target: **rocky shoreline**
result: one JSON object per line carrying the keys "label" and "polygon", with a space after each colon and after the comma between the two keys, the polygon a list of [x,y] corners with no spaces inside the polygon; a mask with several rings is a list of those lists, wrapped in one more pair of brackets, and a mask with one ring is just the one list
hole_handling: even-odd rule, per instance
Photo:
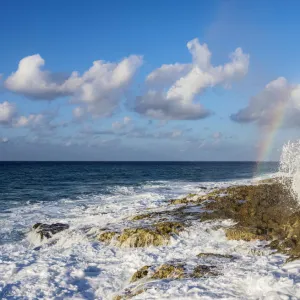
{"label": "rocky shoreline", "polygon": [[[149,211],[133,216],[126,220],[128,226],[120,231],[110,227],[100,229],[96,239],[104,245],[113,245],[117,247],[127,247],[131,248],[167,246],[170,242],[196,222],[209,222],[229,219],[233,221],[235,225],[222,228],[225,232],[227,239],[232,240],[238,240],[251,241],[255,240],[266,241],[266,246],[274,252],[279,252],[285,254],[288,262],[293,260],[300,259],[300,211],[297,200],[291,191],[290,182],[279,178],[274,179],[261,181],[251,185],[230,186],[226,188],[216,189],[203,195],[190,194],[180,199],[171,199],[163,209],[158,211]],[[229,254],[207,253],[199,253],[194,259],[200,261],[194,266],[185,261],[167,261],[159,265],[147,265],[136,271],[128,280],[129,286],[115,296],[115,300],[129,299],[144,292],[147,288],[147,283],[156,280],[176,280],[190,278],[197,278],[219,276],[223,273],[213,262],[215,258],[226,260],[235,260],[234,256]],[[68,228],[62,224],[37,224],[32,227],[43,239],[51,237],[57,233]],[[203,263],[203,259],[208,259],[208,263]]]}

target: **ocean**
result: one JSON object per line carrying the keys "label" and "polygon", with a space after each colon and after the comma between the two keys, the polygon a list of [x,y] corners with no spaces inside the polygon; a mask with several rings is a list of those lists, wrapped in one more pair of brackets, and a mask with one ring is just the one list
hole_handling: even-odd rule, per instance
{"label": "ocean", "polygon": [[[300,276],[281,267],[284,260],[282,255],[271,255],[266,249],[258,258],[251,253],[257,248],[261,249],[262,242],[227,241],[222,230],[211,230],[216,224],[196,223],[167,246],[143,248],[119,248],[112,245],[105,245],[97,240],[95,236],[98,229],[110,226],[122,229],[129,224],[128,217],[151,210],[158,210],[167,205],[167,201],[191,193],[197,193],[234,184],[248,184],[258,179],[272,177],[278,170],[278,162],[261,163],[259,169],[256,162],[0,162],[0,299],[110,299],[126,288],[133,273],[144,265],[191,257],[200,251],[227,253],[236,253],[241,259],[224,265],[224,276],[213,278],[168,281],[164,280],[155,282],[152,287],[133,299],[298,299]],[[36,223],[52,224],[57,222],[66,223],[71,227],[59,234],[55,244],[42,244],[30,234],[32,226]]]}

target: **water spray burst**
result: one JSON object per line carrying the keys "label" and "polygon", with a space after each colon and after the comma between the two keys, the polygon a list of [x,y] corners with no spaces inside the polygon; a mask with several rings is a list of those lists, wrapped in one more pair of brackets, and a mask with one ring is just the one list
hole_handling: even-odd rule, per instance
{"label": "water spray burst", "polygon": [[280,161],[280,166],[279,170],[283,178],[288,177],[291,181],[291,187],[292,191],[297,198],[300,205],[300,140],[296,140],[298,141],[290,141],[286,143],[283,147],[281,156]]}

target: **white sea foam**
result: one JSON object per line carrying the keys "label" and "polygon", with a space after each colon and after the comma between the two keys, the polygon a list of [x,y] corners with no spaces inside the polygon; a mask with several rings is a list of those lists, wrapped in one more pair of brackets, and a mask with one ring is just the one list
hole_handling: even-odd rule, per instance
{"label": "white sea foam", "polygon": [[291,187],[293,192],[297,198],[300,205],[300,140],[296,140],[298,141],[290,141],[283,146],[280,162],[280,172],[282,176],[285,176],[291,178],[292,182],[292,183]]}
{"label": "white sea foam", "polygon": [[[283,265],[285,257],[281,255],[270,255],[270,250],[264,247],[264,242],[228,241],[222,229],[216,230],[218,222],[209,223],[196,223],[177,237],[172,239],[170,245],[162,247],[136,248],[119,248],[97,242],[94,238],[98,229],[108,226],[126,226],[126,218],[150,208],[159,210],[167,204],[165,200],[193,192],[202,192],[200,186],[206,187],[208,192],[211,188],[223,187],[233,184],[243,184],[253,182],[245,179],[244,181],[212,183],[150,182],[138,189],[115,188],[110,195],[97,195],[75,199],[62,199],[58,202],[38,203],[12,209],[10,213],[0,219],[0,234],[15,229],[24,232],[24,238],[20,241],[0,245],[0,299],[111,299],[129,285],[130,278],[136,270],[145,265],[158,265],[168,261],[183,260],[193,267],[198,262],[215,264],[222,275],[214,278],[162,281],[154,281],[147,284],[147,290],[134,299],[300,299],[300,261]],[[56,243],[52,245],[43,244],[39,251],[33,250],[36,245],[31,245],[26,237],[30,227],[37,222],[50,223],[59,222],[68,223],[71,228],[58,234]],[[232,261],[219,258],[195,258],[199,252],[211,252],[236,255],[237,259]],[[222,221],[222,226],[231,226],[231,221]]]}

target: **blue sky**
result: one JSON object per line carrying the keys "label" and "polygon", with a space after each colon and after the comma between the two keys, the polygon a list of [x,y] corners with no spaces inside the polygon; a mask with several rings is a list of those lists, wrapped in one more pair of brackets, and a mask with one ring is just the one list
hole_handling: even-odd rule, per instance
{"label": "blue sky", "polygon": [[[300,44],[297,38],[300,28],[298,14],[300,7],[299,1],[170,1],[11,1],[0,3],[0,69],[1,79],[0,108],[0,160],[255,160],[259,157],[268,160],[278,160],[282,143],[299,137],[300,113],[300,77],[298,68],[299,62]],[[263,144],[274,133],[274,139],[267,145]],[[269,149],[261,156],[261,148]]]}

